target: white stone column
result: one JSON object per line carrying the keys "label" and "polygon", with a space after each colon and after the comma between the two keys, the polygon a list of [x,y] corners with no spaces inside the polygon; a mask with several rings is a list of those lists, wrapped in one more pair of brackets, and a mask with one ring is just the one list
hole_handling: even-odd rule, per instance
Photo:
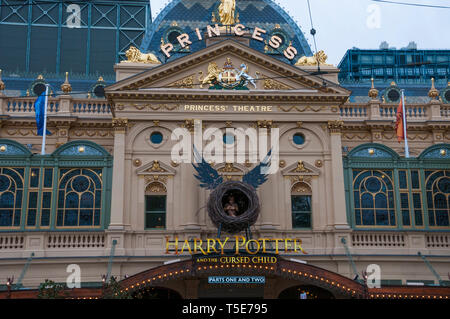
{"label": "white stone column", "polygon": [[341,129],[343,125],[343,121],[328,121],[328,127],[330,131],[330,142],[331,156],[332,176],[331,177],[333,205],[333,218],[334,228],[337,230],[345,230],[350,228],[347,222],[346,205],[344,181],[343,163],[342,154]]}
{"label": "white stone column", "polygon": [[124,230],[124,196],[125,186],[124,188],[125,180],[125,142],[126,128],[128,124],[128,119],[115,118],[113,119],[114,135],[114,149],[112,189],[111,210],[111,216],[109,230]]}
{"label": "white stone column", "polygon": [[181,214],[184,216],[183,221],[183,227],[187,230],[199,230],[200,228],[198,220],[198,216],[197,212],[199,208],[199,196],[200,188],[197,180],[194,176],[194,170],[191,164],[186,164],[182,163],[181,166],[181,185],[183,185],[187,188],[181,190],[180,196],[181,196],[183,205],[181,205],[181,211],[174,213],[177,214]]}
{"label": "white stone column", "polygon": [[277,189],[274,182],[275,175],[270,175],[267,181],[264,185],[260,186],[260,196],[259,201],[260,199],[261,210],[259,219],[260,219],[261,230],[271,230],[275,229],[275,225],[278,219],[274,216],[279,212],[275,211],[279,208],[276,207],[276,193]]}

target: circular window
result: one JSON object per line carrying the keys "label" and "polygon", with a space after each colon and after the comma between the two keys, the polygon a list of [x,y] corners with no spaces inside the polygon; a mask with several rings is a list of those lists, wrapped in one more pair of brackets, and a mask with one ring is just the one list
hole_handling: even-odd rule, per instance
{"label": "circular window", "polygon": [[106,88],[102,85],[98,85],[94,88],[93,92],[96,97],[101,98],[105,97],[105,92],[104,88]]}
{"label": "circular window", "polygon": [[182,34],[178,31],[171,31],[170,33],[169,31],[168,37],[167,35],[168,40],[171,44],[175,44],[173,45],[179,44],[177,37],[181,35]]}
{"label": "circular window", "polygon": [[234,144],[235,140],[235,138],[233,134],[224,134],[223,137],[223,143],[229,145],[230,145]]}
{"label": "circular window", "polygon": [[39,83],[33,86],[33,92],[36,96],[40,96],[44,91],[45,93],[46,88],[45,84],[41,83]]}
{"label": "circular window", "polygon": [[150,136],[150,141],[154,144],[161,144],[163,140],[163,134],[159,132],[153,132]]}
{"label": "circular window", "polygon": [[392,89],[388,91],[387,96],[390,102],[396,102],[400,100],[400,94],[397,89]]}
{"label": "circular window", "polygon": [[444,97],[447,102],[450,103],[450,89],[449,89],[444,93]]}
{"label": "circular window", "polygon": [[380,181],[376,178],[370,178],[366,181],[365,185],[368,191],[372,193],[375,193],[381,190],[381,185]]}
{"label": "circular window", "polygon": [[81,193],[81,192],[85,192],[89,187],[90,181],[89,183],[89,179],[84,176],[77,176],[72,182],[72,186],[75,191]]}
{"label": "circular window", "polygon": [[303,145],[305,142],[305,137],[304,135],[300,133],[295,133],[297,134],[294,134],[293,138],[293,142],[297,145]]}

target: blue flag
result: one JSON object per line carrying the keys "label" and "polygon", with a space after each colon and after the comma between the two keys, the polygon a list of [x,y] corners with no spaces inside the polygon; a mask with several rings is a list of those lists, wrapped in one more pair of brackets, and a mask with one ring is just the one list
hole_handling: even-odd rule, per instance
{"label": "blue flag", "polygon": [[[45,109],[46,105],[45,104],[46,96],[46,92],[44,91],[38,98],[35,102],[34,106],[35,110],[36,118],[37,129],[37,133],[39,136],[43,136],[44,123]],[[46,131],[46,135],[51,135],[52,133],[47,130]]]}

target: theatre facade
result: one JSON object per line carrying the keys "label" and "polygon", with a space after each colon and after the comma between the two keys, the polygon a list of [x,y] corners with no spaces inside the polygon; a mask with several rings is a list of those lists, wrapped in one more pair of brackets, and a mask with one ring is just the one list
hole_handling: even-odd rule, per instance
{"label": "theatre facade", "polygon": [[[61,94],[49,97],[48,129],[53,134],[47,137],[46,155],[37,154],[42,139],[36,133],[33,104],[37,97],[13,97],[3,93],[5,84],[0,89],[0,278],[21,277],[23,287],[34,289],[46,279],[65,283],[69,274],[67,267],[74,264],[80,266],[82,287],[98,286],[104,274],[117,277],[123,291],[139,297],[202,298],[239,297],[262,298],[299,298],[301,293],[313,298],[449,298],[448,277],[450,242],[450,106],[431,80],[426,102],[407,102],[408,135],[411,157],[405,159],[403,144],[398,142],[394,128],[398,103],[382,99],[374,83],[366,93],[367,102],[350,102],[351,91],[341,86],[338,80],[339,69],[326,63],[324,53],[313,55],[297,37],[277,55],[269,54],[270,48],[259,48],[253,32],[237,34],[229,27],[219,27],[220,35],[203,33],[185,47],[172,45],[177,54],[193,50],[163,63],[163,52],[148,54],[132,47],[125,61],[115,64],[116,81],[105,88],[105,99],[71,97],[72,86],[68,77],[61,85]],[[204,151],[211,141],[196,138],[209,129],[218,129],[222,154],[237,152],[238,138],[229,129],[264,131],[269,139],[277,133],[279,146],[275,172],[255,181],[254,176],[270,147],[256,157],[247,137],[242,161],[230,160],[183,161],[181,155],[179,129],[189,136],[189,146],[200,143]],[[100,297],[101,288],[72,291],[74,298]],[[233,220],[224,210],[231,196],[237,201],[237,219]],[[373,271],[381,281],[381,288],[367,288],[364,282]],[[285,53],[295,47],[298,54],[291,64]],[[277,24],[272,35],[283,35],[283,24]],[[167,28],[176,30],[184,25],[172,22]],[[214,9],[216,21],[220,21],[220,7]],[[412,283],[426,286],[405,286]],[[18,289],[12,296],[20,297]],[[215,181],[214,187],[204,186]]]}

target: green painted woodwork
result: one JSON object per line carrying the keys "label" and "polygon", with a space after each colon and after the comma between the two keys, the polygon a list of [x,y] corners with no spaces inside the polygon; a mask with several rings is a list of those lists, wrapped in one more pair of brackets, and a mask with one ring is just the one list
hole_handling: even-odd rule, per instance
{"label": "green painted woodwork", "polygon": [[[385,145],[373,143],[368,143],[356,147],[343,157],[344,177],[348,223],[354,230],[387,230],[444,231],[450,231],[450,226],[429,227],[425,179],[425,170],[450,170],[450,144],[436,144],[426,149],[417,158],[407,158],[401,157],[394,151]],[[354,213],[353,174],[353,169],[370,170],[384,169],[393,170],[394,176],[395,209],[397,222],[395,227],[379,226],[356,225]],[[399,178],[399,170],[406,170],[407,173],[408,183],[410,218],[411,226],[403,226],[403,224],[400,201]],[[415,189],[415,193],[420,193],[422,198],[422,211],[423,225],[416,225],[411,175],[411,170],[417,170],[419,174],[420,190]]]}
{"label": "green painted woodwork", "polygon": [[[22,207],[21,224],[19,229],[13,227],[9,228],[0,228],[0,232],[25,231],[37,231],[41,230],[52,231],[96,231],[106,229],[110,220],[112,178],[113,160],[112,156],[101,146],[90,141],[83,140],[70,142],[60,147],[51,154],[45,155],[33,154],[24,146],[15,141],[4,139],[0,139],[0,146],[4,145],[8,151],[0,152],[0,167],[21,167],[25,168],[24,179],[24,191],[22,201]],[[81,227],[73,228],[67,227],[61,228],[56,226],[56,216],[58,201],[58,193],[59,171],[62,168],[84,168],[91,169],[96,168],[102,170],[102,194],[101,202],[102,204],[100,226],[90,227]],[[36,218],[36,222],[34,226],[27,227],[26,222],[28,207],[29,181],[31,167],[40,168],[38,202]],[[44,186],[43,181],[45,174],[45,168],[53,168],[51,208],[50,217],[50,223],[49,227],[41,227],[42,199]],[[86,153],[63,155],[68,153],[68,149],[71,153],[82,145],[87,150],[91,150],[93,155]]]}

